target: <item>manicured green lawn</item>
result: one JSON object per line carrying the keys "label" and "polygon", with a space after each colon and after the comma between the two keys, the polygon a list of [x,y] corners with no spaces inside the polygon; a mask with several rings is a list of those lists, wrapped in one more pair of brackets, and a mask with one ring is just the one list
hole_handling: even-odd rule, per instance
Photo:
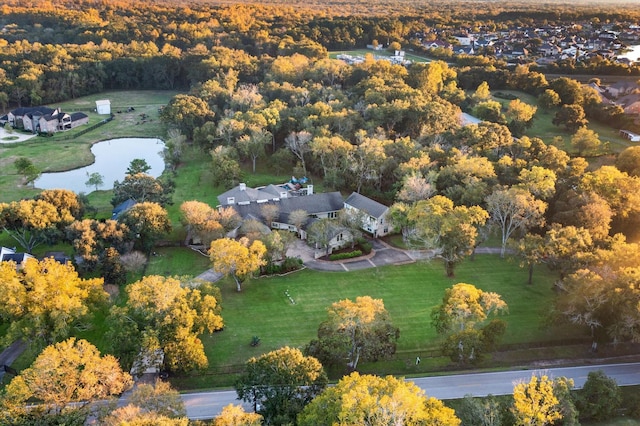
{"label": "manicured green lawn", "polygon": [[[397,352],[398,368],[403,368],[405,356],[414,359],[417,353],[423,354],[439,348],[439,339],[430,323],[430,310],[441,301],[445,289],[458,282],[471,283],[486,291],[496,291],[509,305],[510,314],[504,317],[508,324],[504,343],[520,343],[534,341],[559,341],[570,335],[564,330],[543,329],[542,325],[553,299],[552,283],[556,277],[543,268],[535,271],[533,286],[526,286],[527,273],[514,263],[496,256],[478,255],[475,261],[466,261],[458,267],[455,278],[446,278],[441,262],[428,262],[371,269],[355,272],[327,273],[305,270],[288,276],[256,279],[246,283],[241,293],[235,292],[235,285],[230,281],[220,282],[225,330],[203,338],[210,364],[209,374],[185,380],[176,380],[176,384],[183,388],[229,385],[228,379],[216,373],[237,370],[248,358],[285,346],[302,347],[316,336],[318,325],[325,319],[327,306],[336,301],[366,295],[382,299],[394,322],[400,329],[401,335]],[[249,346],[252,336],[260,336],[261,344],[257,347]],[[296,303],[292,305],[285,295],[287,290]],[[404,371],[377,371],[381,373],[408,373]],[[363,368],[376,370],[376,364]]]}

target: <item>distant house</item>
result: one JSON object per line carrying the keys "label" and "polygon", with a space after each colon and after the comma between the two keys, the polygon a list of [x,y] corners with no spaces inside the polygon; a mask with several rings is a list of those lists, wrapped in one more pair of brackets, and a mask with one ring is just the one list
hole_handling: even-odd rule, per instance
{"label": "distant house", "polygon": [[25,253],[21,253],[17,252],[13,249],[4,247],[0,247],[0,261],[5,262],[15,262],[17,269],[22,269],[28,259],[35,258],[31,254]]}
{"label": "distant house", "polygon": [[387,215],[389,211],[389,207],[358,193],[354,192],[344,201],[344,208],[357,210],[365,214],[362,226],[363,229],[369,233],[375,238],[387,235],[392,229],[389,225]]}
{"label": "distant house", "polygon": [[625,114],[635,115],[640,114],[640,93],[632,93],[617,99],[616,103],[622,106],[624,110]]}
{"label": "distant house", "polygon": [[40,132],[45,133],[54,133],[71,129],[84,124],[88,124],[88,116],[82,112],[78,112],[70,114],[62,112],[59,108],[53,109],[43,106],[36,107],[24,107],[18,108],[8,113],[5,120],[14,128],[36,133]]}

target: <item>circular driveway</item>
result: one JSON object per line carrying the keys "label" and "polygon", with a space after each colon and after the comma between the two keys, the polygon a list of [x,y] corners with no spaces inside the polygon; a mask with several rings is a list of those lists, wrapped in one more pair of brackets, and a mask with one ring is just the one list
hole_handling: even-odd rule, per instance
{"label": "circular driveway", "polygon": [[[0,126],[0,143],[5,144],[22,142],[38,135],[26,133],[19,131],[13,131],[9,132],[3,128],[5,127]],[[10,138],[10,141],[5,139]]]}

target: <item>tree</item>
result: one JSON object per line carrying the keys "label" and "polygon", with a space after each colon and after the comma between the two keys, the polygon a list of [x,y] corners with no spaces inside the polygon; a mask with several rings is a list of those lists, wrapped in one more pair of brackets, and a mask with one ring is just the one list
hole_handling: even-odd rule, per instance
{"label": "tree", "polygon": [[107,295],[102,288],[103,278],[81,279],[71,264],[60,264],[51,257],[40,261],[30,258],[19,272],[13,262],[0,262],[0,288],[4,296],[0,301],[0,311],[3,317],[11,320],[5,339],[9,342],[19,338],[38,343],[50,343],[69,336],[72,324],[85,320],[91,311],[89,305],[106,300]]}
{"label": "tree", "polygon": [[297,235],[301,235],[302,230],[302,226],[308,221],[309,217],[308,212],[302,209],[298,209],[290,212],[288,219],[289,223],[293,225],[296,229]]}
{"label": "tree", "polygon": [[465,396],[461,402],[460,407],[456,409],[456,413],[465,426],[500,426],[504,424],[503,417],[503,408],[500,400],[491,395],[481,398],[477,398],[470,396]]}
{"label": "tree", "polygon": [[235,280],[238,293],[242,290],[241,285],[245,279],[255,272],[262,266],[266,264],[264,257],[266,253],[266,247],[261,241],[257,240],[249,245],[249,240],[243,237],[238,241],[228,238],[223,238],[212,241],[209,252],[209,256],[213,266],[214,271],[227,275],[231,275]]}
{"label": "tree", "polygon": [[519,137],[523,135],[525,130],[531,127],[537,108],[537,107],[524,103],[518,99],[514,99],[509,102],[507,111],[506,111],[505,115],[508,122],[508,126],[514,136]]}
{"label": "tree", "polygon": [[498,323],[482,328],[481,326],[489,315],[508,311],[507,305],[497,293],[483,291],[470,284],[459,283],[446,290],[441,304],[431,311],[432,324],[439,334],[448,336],[445,346],[446,352],[450,354],[451,358],[461,362],[472,361],[479,359],[484,348],[483,338],[492,346],[504,331],[496,328]]}
{"label": "tree", "polygon": [[572,147],[578,151],[578,155],[582,156],[586,154],[595,154],[603,143],[599,140],[599,136],[596,132],[585,127],[580,127],[571,138],[571,143]]}
{"label": "tree", "polygon": [[364,375],[354,372],[344,377],[333,387],[328,387],[307,406],[298,417],[298,426],[330,425],[328,424],[384,426],[389,425],[421,425],[460,426],[460,420],[456,417],[453,409],[447,407],[440,401],[432,397],[426,397],[423,391],[413,383],[392,376],[380,377],[372,375]]}
{"label": "tree", "polygon": [[633,147],[628,147],[621,152],[616,160],[615,166],[621,171],[627,173],[628,175],[637,177],[640,176],[640,146],[631,146]]}
{"label": "tree", "polygon": [[[183,372],[207,368],[208,362],[203,345],[198,336],[206,332],[210,334],[222,328],[223,322],[220,312],[220,291],[210,283],[196,283],[198,288],[192,288],[193,284],[176,279],[153,275],[149,275],[126,287],[128,303],[123,307],[113,306],[108,317],[109,330],[107,336],[111,351],[119,356],[124,365],[134,366],[137,371],[144,371],[148,366],[164,367],[171,371]],[[162,363],[154,355],[160,351],[164,355]]]}
{"label": "tree", "polygon": [[367,214],[363,211],[351,208],[349,209],[344,208],[338,212],[338,223],[348,231],[351,236],[351,247],[354,248],[357,241],[363,234],[363,226],[368,219]]}
{"label": "tree", "polygon": [[570,226],[562,226],[558,224],[552,224],[550,228],[545,235],[544,242],[544,262],[548,264],[550,268],[559,271],[561,280],[567,275],[579,269],[589,262],[592,258],[593,242],[590,234],[587,229]]}
{"label": "tree", "polygon": [[331,249],[331,242],[333,238],[345,229],[340,223],[332,219],[324,218],[313,222],[307,229],[307,239],[309,243],[314,243],[317,250],[321,248],[325,250],[325,255],[329,256]]}
{"label": "tree", "polygon": [[539,235],[528,233],[515,244],[515,250],[517,254],[521,259],[520,266],[528,268],[528,285],[532,284],[533,271],[534,265],[543,262],[545,257],[546,257],[543,237]]}
{"label": "tree", "polygon": [[234,147],[219,146],[211,151],[212,161],[212,170],[213,184],[219,186],[233,186],[240,182],[242,178],[242,171],[237,160],[237,151]]}
{"label": "tree", "polygon": [[511,410],[515,418],[517,426],[542,426],[553,424],[558,420],[562,419],[561,407],[558,399],[554,392],[554,381],[550,380],[547,376],[538,377],[534,375],[528,383],[519,383],[515,385],[513,394],[514,398],[514,402]]}
{"label": "tree", "polygon": [[490,121],[496,123],[503,124],[507,123],[505,115],[502,112],[502,107],[500,103],[496,101],[488,99],[490,100],[483,101],[476,104],[473,109],[473,115],[482,120]]}
{"label": "tree", "polygon": [[186,411],[185,406],[178,391],[172,388],[170,384],[161,380],[157,380],[154,384],[141,383],[137,385],[128,400],[129,404],[140,408],[146,411],[154,413],[171,418],[175,418],[186,417]]}
{"label": "tree", "polygon": [[44,190],[34,198],[37,200],[43,200],[55,206],[56,210],[66,217],[65,211],[68,211],[71,216],[77,219],[82,217],[85,207],[83,202],[79,196],[75,192],[64,189],[51,189],[47,190]]}
{"label": "tree", "polygon": [[162,236],[170,232],[172,228],[168,216],[167,211],[159,204],[152,202],[143,202],[134,205],[122,215],[121,222],[127,226],[132,234],[136,237],[136,244],[140,246],[146,253],[150,253],[156,241]]}
{"label": "tree", "polygon": [[578,403],[578,409],[580,414],[580,418],[589,421],[604,421],[615,417],[616,413],[622,402],[622,394],[615,380],[606,376],[602,370],[589,372],[587,379],[583,387],[579,392]]}
{"label": "tree", "polygon": [[367,180],[374,181],[380,179],[381,171],[382,166],[387,157],[385,150],[385,146],[389,145],[392,141],[376,138],[364,138],[364,140],[352,151],[348,161],[356,183],[356,192],[360,193],[362,186]]}
{"label": "tree", "polygon": [[312,136],[309,132],[305,131],[301,131],[299,132],[293,132],[286,137],[285,140],[286,145],[296,157],[299,160],[303,170],[305,177],[307,174],[305,155],[311,151],[311,146]]}
{"label": "tree", "polygon": [[301,351],[294,348],[285,347],[268,353],[256,358],[252,358],[247,361],[244,372],[237,380],[235,387],[239,399],[252,404],[257,412],[262,415],[266,422],[270,424],[293,424],[299,412],[308,404],[326,387],[328,380],[321,364],[316,358],[303,355]]}
{"label": "tree", "polygon": [[264,221],[267,225],[267,226],[271,228],[273,222],[279,217],[280,211],[280,207],[277,203],[273,204],[268,203],[270,204],[265,204],[261,205],[260,210],[261,216],[263,217]]}
{"label": "tree", "polygon": [[220,414],[213,420],[213,426],[261,426],[263,423],[263,417],[257,413],[249,413],[245,412],[242,406],[229,404],[223,408]]}
{"label": "tree", "polygon": [[138,159],[136,158],[131,161],[127,169],[126,174],[129,175],[135,175],[141,173],[146,174],[151,168],[147,162],[143,159]]}
{"label": "tree", "polygon": [[437,195],[429,199],[418,202],[411,209],[407,218],[415,224],[415,231],[411,237],[412,243],[424,247],[437,249],[444,262],[447,276],[453,276],[455,265],[466,255],[470,254],[475,246],[479,226],[483,226],[488,218],[488,213],[480,207],[476,206],[471,207],[461,206],[454,207],[453,202],[444,196]]}
{"label": "tree", "polygon": [[104,179],[102,175],[100,173],[96,172],[89,174],[87,171],[87,180],[85,183],[86,186],[91,187],[95,187],[95,191],[97,191],[99,187],[104,185]]}
{"label": "tree", "polygon": [[193,138],[194,130],[208,121],[212,120],[215,114],[214,112],[210,110],[209,105],[203,100],[195,96],[183,94],[179,94],[174,96],[166,107],[161,112],[161,119],[166,123],[178,129],[190,139]]}
{"label": "tree", "polygon": [[587,125],[588,121],[585,117],[584,109],[580,105],[572,104],[567,105],[563,105],[553,118],[552,123],[557,126],[564,126],[566,130],[574,134],[578,129]]}
{"label": "tree", "polygon": [[239,225],[241,220],[237,213],[232,207],[228,207],[220,209],[211,208],[208,204],[194,200],[183,202],[180,207],[182,218],[182,222],[186,225],[187,231],[186,242],[196,239],[206,246],[210,245],[211,241],[221,237]]}
{"label": "tree", "polygon": [[90,270],[98,265],[104,253],[107,248],[112,248],[120,252],[124,252],[124,245],[130,233],[129,228],[124,224],[111,219],[103,221],[99,221],[92,219],[85,219],[81,221],[75,221],[66,228],[66,237],[71,243],[76,254],[82,258],[81,266],[87,270]]}
{"label": "tree", "polygon": [[188,426],[190,422],[188,418],[172,418],[158,414],[154,412],[146,411],[139,407],[132,405],[128,405],[123,407],[118,408],[112,412],[106,417],[101,420],[101,425],[108,426]]}
{"label": "tree", "polygon": [[417,173],[414,172],[406,176],[403,180],[402,187],[395,197],[400,201],[410,203],[414,203],[419,201],[428,199],[436,193],[435,187],[428,180]]}
{"label": "tree", "polygon": [[53,241],[65,226],[73,221],[73,215],[66,209],[57,210],[56,206],[44,200],[22,200],[12,202],[8,204],[4,203],[0,203],[0,226],[28,252],[31,253],[34,248],[45,241]]}
{"label": "tree", "polygon": [[561,101],[560,97],[557,92],[551,89],[545,89],[545,91],[539,96],[538,101],[541,107],[545,109],[549,110],[554,107],[560,105]]}
{"label": "tree", "polygon": [[329,137],[315,137],[311,142],[311,151],[313,155],[319,158],[323,169],[323,175],[326,184],[327,180],[332,183],[334,187],[337,187],[341,176],[341,169],[346,167],[347,160],[354,147],[352,144],[338,135]]}
{"label": "tree", "polygon": [[12,379],[6,388],[1,401],[6,411],[4,415],[12,415],[9,413],[21,413],[27,401],[32,398],[39,400],[51,409],[59,411],[73,403],[82,404],[118,395],[132,386],[132,377],[127,373],[123,372],[116,358],[110,355],[101,356],[97,348],[85,340],[71,338],[47,347],[38,356],[31,366]]}
{"label": "tree", "polygon": [[567,105],[575,104],[576,105],[582,105],[583,101],[583,88],[581,83],[574,79],[564,77],[560,77],[550,82],[550,89],[554,91],[559,95],[562,104]]}
{"label": "tree", "polygon": [[593,192],[603,198],[609,205],[613,211],[615,216],[619,218],[625,218],[632,214],[637,214],[640,210],[640,177],[630,176],[613,166],[602,166],[595,170],[587,172],[582,175],[578,185],[579,189],[586,192]]}
{"label": "tree", "polygon": [[25,178],[25,184],[34,183],[38,178],[41,174],[41,170],[34,165],[32,161],[25,157],[21,157],[14,161],[14,166],[15,166],[19,174]]}
{"label": "tree", "polygon": [[272,134],[265,130],[252,129],[250,135],[242,135],[236,142],[239,151],[246,157],[250,158],[252,161],[252,170],[254,174],[256,170],[256,160],[265,155],[265,146],[272,142]]}
{"label": "tree", "polygon": [[501,257],[504,257],[505,252],[508,240],[514,232],[519,231],[525,232],[529,229],[536,226],[542,226],[544,223],[544,215],[547,205],[543,201],[535,199],[533,195],[527,191],[513,187],[509,189],[497,190],[487,198],[487,210],[491,221],[499,227],[501,234]]}
{"label": "tree", "polygon": [[478,103],[490,100],[491,99],[491,95],[489,85],[486,81],[483,81],[477,88],[473,95],[472,94],[472,99],[474,103]]}
{"label": "tree", "polygon": [[127,200],[132,199],[138,203],[149,202],[156,203],[164,206],[171,203],[172,194],[174,189],[172,183],[162,181],[144,173],[139,173],[135,174],[127,174],[122,182],[114,181],[113,196],[111,203],[115,207]]}
{"label": "tree", "polygon": [[312,341],[309,345],[308,350],[310,354],[318,357],[321,361],[336,364],[348,359],[348,368],[355,370],[360,359],[367,361],[375,361],[391,356],[396,351],[396,342],[399,337],[399,329],[393,325],[381,299],[374,299],[369,296],[356,297],[355,302],[348,299],[333,303],[328,309],[328,319],[320,324],[318,331],[318,340]]}

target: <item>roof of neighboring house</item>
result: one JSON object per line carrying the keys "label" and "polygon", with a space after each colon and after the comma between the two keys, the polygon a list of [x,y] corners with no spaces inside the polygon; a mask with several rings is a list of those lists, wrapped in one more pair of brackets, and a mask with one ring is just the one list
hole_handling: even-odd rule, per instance
{"label": "roof of neighboring house", "polygon": [[30,258],[34,258],[35,257],[27,253],[10,253],[8,254],[4,254],[2,258],[2,261],[13,261],[17,264],[20,264]]}
{"label": "roof of neighboring house", "polygon": [[135,205],[137,203],[136,201],[132,199],[128,199],[117,206],[112,210],[112,219],[116,220],[117,219],[125,212]]}
{"label": "roof of neighboring house", "polygon": [[82,112],[75,112],[70,115],[72,121],[77,121],[86,118],[88,118],[88,115]]}
{"label": "roof of neighboring house", "polygon": [[0,261],[4,260],[4,256],[7,255],[11,254],[15,254],[15,248],[9,248],[1,246],[0,247]]}
{"label": "roof of neighboring house", "polygon": [[354,192],[343,202],[357,209],[365,212],[371,216],[376,218],[380,218],[382,216],[388,211],[389,207],[369,198],[358,193]]}
{"label": "roof of neighboring house", "polygon": [[39,113],[43,115],[46,114],[51,114],[56,110],[45,106],[38,106],[36,107],[21,107],[16,109],[10,112],[15,116],[23,116],[28,114]]}

